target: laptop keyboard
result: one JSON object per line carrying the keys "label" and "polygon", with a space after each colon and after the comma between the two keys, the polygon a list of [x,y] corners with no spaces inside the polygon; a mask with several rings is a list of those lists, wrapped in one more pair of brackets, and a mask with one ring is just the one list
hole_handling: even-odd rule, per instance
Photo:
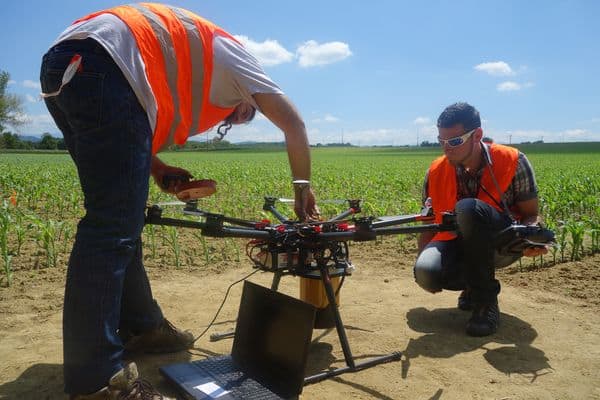
{"label": "laptop keyboard", "polygon": [[230,356],[220,356],[205,359],[200,362],[192,362],[196,367],[206,372],[210,375],[214,377],[217,382],[226,390],[230,392],[233,396],[241,399],[254,400],[266,400],[283,399],[278,396],[242,372],[236,369]]}

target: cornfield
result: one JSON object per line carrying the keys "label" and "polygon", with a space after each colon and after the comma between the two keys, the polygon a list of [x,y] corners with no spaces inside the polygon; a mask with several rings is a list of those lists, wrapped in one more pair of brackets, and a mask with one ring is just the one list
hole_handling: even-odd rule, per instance
{"label": "cornfield", "polygon": [[[3,273],[0,278],[2,285],[10,285],[14,272],[66,265],[77,222],[84,212],[82,194],[74,165],[67,154],[0,154],[0,263]],[[439,149],[375,148],[315,148],[313,152],[313,168],[312,185],[318,197],[323,215],[333,215],[342,211],[344,206],[329,199],[362,199],[362,214],[377,216],[415,213],[420,209],[422,181],[428,165],[439,153]],[[538,182],[541,212],[548,227],[554,230],[559,244],[542,262],[553,263],[575,260],[600,250],[600,143],[583,143],[579,144],[552,144],[525,146],[521,148],[533,164]],[[173,152],[160,155],[165,162],[188,169],[197,179],[210,178],[218,181],[218,193],[201,201],[199,207],[205,210],[237,217],[254,219],[271,218],[261,210],[263,196],[292,197],[292,187],[286,152],[281,151],[224,151],[220,152]],[[146,257],[167,257],[170,265],[178,268],[182,266],[203,268],[218,260],[240,261],[243,243],[231,240],[205,238],[193,231],[157,226],[146,226],[144,232],[144,249]],[[149,204],[174,200],[151,184]],[[281,208],[288,215],[292,215],[291,206],[282,203]],[[414,237],[399,240],[401,247]],[[176,207],[165,212],[178,216]],[[182,241],[196,245],[182,246]]]}

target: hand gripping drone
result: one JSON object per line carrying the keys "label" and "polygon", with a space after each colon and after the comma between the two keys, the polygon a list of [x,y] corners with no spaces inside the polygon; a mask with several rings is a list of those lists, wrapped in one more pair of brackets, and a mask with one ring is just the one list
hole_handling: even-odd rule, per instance
{"label": "hand gripping drone", "polygon": [[[347,366],[322,372],[305,378],[305,384],[312,383],[348,372],[354,372],[380,364],[401,359],[401,353],[397,352],[373,358],[364,362],[356,363],[350,348],[343,323],[336,302],[336,293],[332,284],[332,278],[342,277],[337,290],[339,291],[344,278],[352,273],[353,267],[349,258],[348,241],[374,241],[378,236],[414,233],[448,231],[456,229],[454,214],[444,213],[441,224],[435,224],[432,210],[426,206],[420,214],[382,217],[355,217],[361,211],[360,200],[347,200],[349,207],[342,213],[325,221],[303,222],[288,219],[276,209],[275,204],[278,199],[273,197],[265,197],[263,210],[270,212],[279,222],[275,224],[268,220],[251,221],[203,211],[197,208],[197,200],[187,201],[182,212],[199,220],[167,218],[162,216],[162,209],[158,204],[147,208],[146,223],[200,229],[203,235],[213,237],[233,237],[250,239],[246,248],[246,253],[256,268],[274,273],[271,289],[277,290],[281,276],[292,275],[304,278],[321,280],[328,303],[324,310],[331,318],[336,328]],[[422,222],[422,225],[401,226],[412,222]]]}

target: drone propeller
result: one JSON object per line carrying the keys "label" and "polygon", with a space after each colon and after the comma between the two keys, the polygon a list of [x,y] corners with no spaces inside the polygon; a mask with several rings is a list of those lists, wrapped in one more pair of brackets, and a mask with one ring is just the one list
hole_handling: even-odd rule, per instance
{"label": "drone propeller", "polygon": [[[333,204],[343,204],[347,202],[348,202],[348,200],[340,199],[328,199],[324,200],[318,200],[317,203],[320,204],[326,204],[324,203]],[[294,203],[295,201],[294,199],[290,198],[275,198],[276,201],[284,203]]]}
{"label": "drone propeller", "polygon": [[395,220],[403,218],[411,217],[413,215],[395,215],[391,216],[381,216],[376,218],[377,220],[382,221],[388,221]]}
{"label": "drone propeller", "polygon": [[197,209],[198,202],[196,198],[192,200],[188,200],[187,202],[177,200],[173,201],[169,201],[156,203],[154,205],[161,207],[168,206],[184,206],[184,209]]}
{"label": "drone propeller", "polygon": [[153,204],[161,207],[166,206],[185,206],[187,203],[180,201],[166,201],[168,202],[163,202],[155,203]]}

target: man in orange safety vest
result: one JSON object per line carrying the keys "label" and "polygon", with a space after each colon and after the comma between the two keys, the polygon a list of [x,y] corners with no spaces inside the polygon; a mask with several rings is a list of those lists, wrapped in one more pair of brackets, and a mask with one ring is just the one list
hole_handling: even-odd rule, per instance
{"label": "man in orange safety vest", "polygon": [[472,315],[466,326],[466,333],[472,336],[487,336],[497,331],[500,313],[497,298],[500,291],[500,283],[495,278],[495,268],[508,265],[523,255],[534,256],[548,252],[545,247],[527,248],[520,254],[500,254],[497,250],[495,239],[499,232],[516,222],[526,225],[536,225],[541,223],[538,208],[537,186],[532,168],[525,155],[512,147],[482,142],[483,133],[479,112],[472,106],[466,103],[456,103],[447,107],[438,118],[438,139],[443,149],[444,155],[433,162],[427,172],[423,190],[423,201],[430,203],[438,223],[442,222],[442,212],[455,212],[458,227],[457,232],[422,233],[418,241],[419,253],[414,270],[416,282],[425,289],[433,293],[446,289],[462,291],[457,304],[461,310],[472,310]]}
{"label": "man in orange safety vest", "polygon": [[79,223],[69,262],[65,292],[63,324],[65,390],[73,399],[158,398],[159,394],[139,382],[135,364],[122,365],[123,350],[162,352],[180,351],[193,346],[192,333],[179,330],[166,320],[153,297],[142,260],[141,236],[150,174],[163,191],[177,193],[180,182],[164,178],[175,175],[187,179],[192,176],[187,170],[164,164],[156,154],[174,144],[183,144],[190,136],[207,131],[219,124],[221,128],[250,121],[257,110],[284,132],[292,180],[301,184],[294,185],[296,214],[303,220],[317,216],[318,211],[310,184],[311,166],[309,146],[304,122],[293,104],[266,74],[258,62],[237,39],[213,23],[185,9],[152,3],[136,3],[96,12],[77,20],[58,37],[43,58],[40,77],[44,100],[63,137],[77,169],[84,197],[85,215]]}

